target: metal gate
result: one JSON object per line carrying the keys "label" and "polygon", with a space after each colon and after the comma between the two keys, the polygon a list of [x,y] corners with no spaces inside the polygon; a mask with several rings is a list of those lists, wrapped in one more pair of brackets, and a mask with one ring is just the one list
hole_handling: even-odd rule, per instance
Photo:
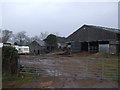
{"label": "metal gate", "polygon": [[[119,69],[119,64],[118,66],[119,60],[120,59],[104,59],[88,58],[79,58],[78,60],[74,59],[76,60],[48,60],[46,59],[42,60],[38,60],[34,61],[34,60],[29,61],[29,64],[25,64],[23,65],[25,66],[20,68],[20,73],[26,73],[42,75],[56,76],[61,77],[71,78],[82,79],[86,78],[97,79],[109,79],[118,80],[118,78],[120,74],[118,71]],[[27,61],[23,61],[19,63],[23,64],[22,63],[22,62],[27,63]]]}

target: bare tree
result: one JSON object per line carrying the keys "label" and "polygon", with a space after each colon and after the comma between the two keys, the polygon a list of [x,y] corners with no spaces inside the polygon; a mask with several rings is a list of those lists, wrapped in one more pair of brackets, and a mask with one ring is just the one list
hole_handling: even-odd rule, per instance
{"label": "bare tree", "polygon": [[43,40],[48,36],[48,32],[41,32],[39,37],[40,37],[41,40]]}
{"label": "bare tree", "polygon": [[25,31],[22,31],[18,33],[14,36],[14,41],[19,45],[26,45],[30,43],[30,38],[27,36]]}
{"label": "bare tree", "polygon": [[39,36],[35,35],[37,36],[31,37],[31,42],[35,40],[39,41],[40,40]]}
{"label": "bare tree", "polygon": [[48,33],[46,32],[41,32],[40,35],[37,35],[33,37],[31,37],[31,42],[35,40],[40,41],[40,40],[44,40],[48,35]]}
{"label": "bare tree", "polygon": [[3,43],[7,42],[10,37],[11,37],[12,33],[12,31],[7,30],[3,30],[2,33],[2,41]]}

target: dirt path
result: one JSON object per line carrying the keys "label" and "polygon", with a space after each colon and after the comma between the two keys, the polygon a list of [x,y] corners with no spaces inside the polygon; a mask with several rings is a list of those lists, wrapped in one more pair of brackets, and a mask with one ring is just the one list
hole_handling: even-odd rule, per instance
{"label": "dirt path", "polygon": [[72,78],[66,78],[54,77],[56,78],[52,77],[38,77],[40,78],[36,78],[31,84],[25,85],[24,84],[23,88],[118,88],[118,86],[117,82],[113,81],[111,83],[111,80],[99,80],[85,79],[81,79],[77,80]]}
{"label": "dirt path", "polygon": [[112,82],[108,80],[102,80],[104,81],[99,80],[85,79],[75,80],[71,78],[64,78],[60,80],[53,86],[56,88],[114,88],[118,87],[117,83],[116,82]]}

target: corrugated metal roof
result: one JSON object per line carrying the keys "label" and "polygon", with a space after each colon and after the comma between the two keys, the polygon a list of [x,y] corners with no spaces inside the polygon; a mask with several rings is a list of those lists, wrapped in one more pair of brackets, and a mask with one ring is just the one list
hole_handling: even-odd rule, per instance
{"label": "corrugated metal roof", "polygon": [[39,40],[34,40],[41,46],[46,46],[46,45],[45,41]]}
{"label": "corrugated metal roof", "polygon": [[83,26],[67,37],[67,41],[106,41],[117,40],[118,38],[118,36],[116,35],[120,34],[120,30],[116,29],[109,28],[97,26],[87,25],[83,25]]}
{"label": "corrugated metal roof", "polygon": [[94,28],[99,29],[105,30],[117,33],[120,33],[120,30],[118,29],[110,28],[98,26],[88,25],[83,25],[85,26]]}

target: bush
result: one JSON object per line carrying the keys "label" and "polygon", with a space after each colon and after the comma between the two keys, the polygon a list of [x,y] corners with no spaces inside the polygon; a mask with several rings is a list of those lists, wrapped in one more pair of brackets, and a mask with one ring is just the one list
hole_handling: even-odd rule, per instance
{"label": "bush", "polygon": [[4,46],[2,49],[2,73],[5,74],[17,74],[18,68],[18,53],[16,49],[10,46]]}

